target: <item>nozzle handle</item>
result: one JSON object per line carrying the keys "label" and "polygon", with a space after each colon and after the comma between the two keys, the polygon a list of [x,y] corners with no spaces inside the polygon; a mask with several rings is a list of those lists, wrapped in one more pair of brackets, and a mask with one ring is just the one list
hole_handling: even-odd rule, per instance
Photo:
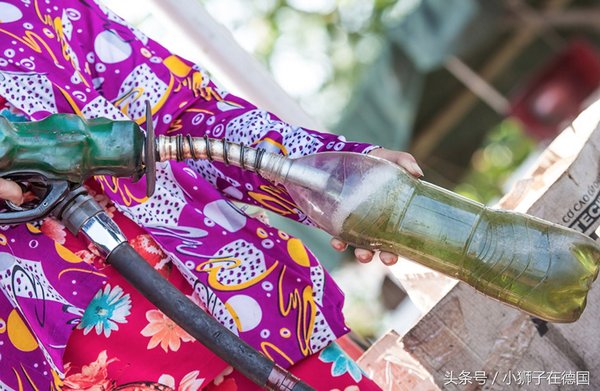
{"label": "nozzle handle", "polygon": [[144,134],[134,121],[115,121],[102,118],[97,118],[88,120],[72,114],[54,114],[40,121],[24,122],[11,122],[0,116],[0,176],[10,172],[42,172],[49,179],[65,180],[74,183],[82,183],[93,175],[106,175],[139,179],[144,173],[143,154]]}
{"label": "nozzle handle", "polygon": [[70,190],[69,183],[66,181],[42,178],[39,173],[34,173],[20,172],[9,175],[10,179],[17,181],[21,179],[28,182],[40,182],[46,190],[35,207],[28,209],[23,208],[18,210],[8,211],[0,213],[0,225],[17,224],[40,220],[47,216],[60,201],[67,195]]}

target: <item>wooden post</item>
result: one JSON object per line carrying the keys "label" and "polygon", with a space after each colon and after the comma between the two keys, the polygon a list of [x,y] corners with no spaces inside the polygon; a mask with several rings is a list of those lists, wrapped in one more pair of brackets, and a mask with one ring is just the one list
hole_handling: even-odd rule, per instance
{"label": "wooden post", "polygon": [[264,66],[237,43],[231,33],[226,27],[214,20],[198,0],[153,0],[154,4],[170,19],[176,22],[176,27],[198,47],[210,60],[235,86],[240,91],[241,95],[259,107],[275,114],[288,123],[313,129],[325,130],[323,126],[303,110],[298,103],[287,94],[272,77]]}

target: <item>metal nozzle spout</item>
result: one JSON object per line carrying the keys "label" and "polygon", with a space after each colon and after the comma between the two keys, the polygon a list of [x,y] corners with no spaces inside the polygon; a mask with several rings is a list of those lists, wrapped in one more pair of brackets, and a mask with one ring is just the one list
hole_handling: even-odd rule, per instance
{"label": "metal nozzle spout", "polygon": [[250,147],[221,139],[216,139],[205,137],[180,136],[159,136],[157,146],[159,161],[175,160],[180,161],[187,159],[205,159],[239,167],[256,173],[268,180],[275,183],[282,183],[293,161],[287,157],[267,152],[263,149]]}

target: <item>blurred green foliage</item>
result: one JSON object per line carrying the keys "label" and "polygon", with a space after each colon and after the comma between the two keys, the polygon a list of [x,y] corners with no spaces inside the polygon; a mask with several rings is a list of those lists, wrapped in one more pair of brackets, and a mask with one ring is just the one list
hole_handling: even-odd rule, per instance
{"label": "blurred green foliage", "polygon": [[461,183],[454,190],[460,194],[477,201],[487,204],[492,203],[505,193],[503,186],[509,177],[536,148],[537,142],[525,134],[519,123],[508,118],[490,131],[481,147],[473,155],[471,161],[471,167],[469,172]]}
{"label": "blurred green foliage", "polygon": [[[399,18],[403,12],[408,12],[421,1],[385,0],[258,0],[250,2],[243,0],[200,0],[211,14],[228,27],[242,46],[267,65],[276,79],[286,91],[296,98],[306,110],[328,126],[337,123],[344,108],[350,99],[354,87],[363,69],[377,58],[383,45],[381,36],[387,21]],[[402,9],[398,9],[398,4],[404,4]]]}

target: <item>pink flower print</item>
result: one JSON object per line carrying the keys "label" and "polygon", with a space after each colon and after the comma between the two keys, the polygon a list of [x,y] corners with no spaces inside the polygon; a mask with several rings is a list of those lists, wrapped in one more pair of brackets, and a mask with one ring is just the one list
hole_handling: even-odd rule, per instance
{"label": "pink flower print", "polygon": [[192,337],[159,310],[150,310],[146,312],[146,317],[149,323],[141,332],[143,336],[151,338],[147,346],[148,349],[152,349],[160,344],[161,348],[166,352],[179,350],[182,341],[187,342],[193,341],[193,337]]}
{"label": "pink flower print", "polygon": [[218,375],[217,375],[213,381],[214,385],[218,385],[222,384],[226,377],[232,373],[233,373],[233,368],[232,366],[228,366]]}
{"label": "pink flower print", "polygon": [[190,372],[184,376],[178,388],[178,391],[196,391],[200,390],[203,383],[205,379],[203,378],[198,378],[199,373],[198,369]]}
{"label": "pink flower print", "polygon": [[56,242],[60,244],[64,244],[66,239],[66,230],[65,226],[56,220],[52,218],[47,218],[43,220],[40,230],[47,236]]}
{"label": "pink flower print", "polygon": [[105,351],[100,352],[97,359],[88,365],[84,365],[79,373],[69,374],[70,370],[70,363],[65,364],[65,370],[67,375],[63,382],[62,391],[111,391],[114,387],[114,381],[109,379],[108,376],[107,366],[117,360],[113,358],[108,361],[106,349]]}
{"label": "pink flower print", "polygon": [[164,374],[159,377],[158,383],[162,384],[168,387],[173,390],[182,391],[196,391],[200,390],[205,379],[203,378],[198,378],[199,372],[198,370],[194,370],[185,375],[182,379],[177,388],[175,388],[175,381],[174,377],[168,374]]}

